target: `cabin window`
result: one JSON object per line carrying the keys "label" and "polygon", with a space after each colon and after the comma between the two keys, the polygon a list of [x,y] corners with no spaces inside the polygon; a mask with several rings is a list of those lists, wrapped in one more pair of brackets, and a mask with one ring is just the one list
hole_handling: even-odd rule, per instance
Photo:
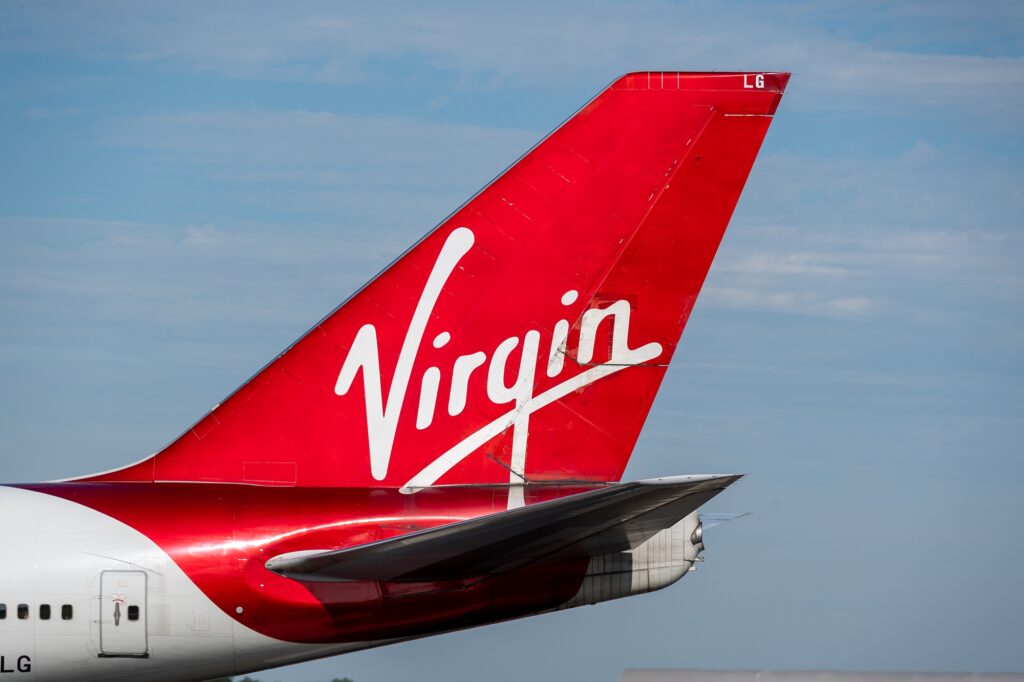
{"label": "cabin window", "polygon": [[27,604],[23,603],[17,605],[17,615],[18,619],[24,620],[28,618],[29,614],[29,608]]}
{"label": "cabin window", "polygon": [[7,612],[7,608],[6,603],[0,603],[0,619],[6,619]]}
{"label": "cabin window", "polygon": [[48,604],[41,604],[39,608],[39,618],[42,620],[49,620],[51,616],[51,606]]}
{"label": "cabin window", "polygon": [[127,612],[127,617],[129,621],[138,621],[139,617],[139,606],[135,605],[129,605]]}
{"label": "cabin window", "polygon": [[73,616],[73,608],[71,604],[64,604],[61,608],[61,616],[62,620],[72,620]]}

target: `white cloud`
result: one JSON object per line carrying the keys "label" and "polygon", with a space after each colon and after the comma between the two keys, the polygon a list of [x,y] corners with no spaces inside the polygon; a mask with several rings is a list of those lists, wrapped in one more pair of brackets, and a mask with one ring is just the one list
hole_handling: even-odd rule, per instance
{"label": "white cloud", "polygon": [[[940,297],[903,294],[925,283],[941,291],[968,292],[982,300],[1019,298],[1020,283],[1014,274],[1024,258],[1024,245],[1015,231],[1020,216],[1012,167],[1006,160],[973,157],[959,149],[916,143],[885,158],[819,158],[783,153],[760,158],[731,230],[714,266],[706,301],[713,306],[839,317],[908,312],[921,315],[944,304]],[[317,216],[357,216],[355,235],[370,262],[385,263],[539,137],[538,133],[397,119],[374,119],[308,111],[210,111],[131,117],[110,123],[101,134],[105,143],[146,149],[213,174],[216,185],[236,194],[234,200],[270,207],[301,206]],[[205,225],[186,228],[179,246],[245,253],[270,246],[235,229]],[[332,235],[321,250],[273,238],[272,252],[316,259],[346,250]],[[747,216],[779,221],[766,226]]]}
{"label": "white cloud", "polygon": [[818,253],[803,253],[781,254],[759,253],[727,260],[718,266],[721,271],[752,275],[807,275],[844,276],[850,273],[849,268],[839,263],[842,257],[836,254]]}
{"label": "white cloud", "polygon": [[[951,307],[959,309],[1024,303],[1024,281],[1019,274],[1024,258],[1024,236],[1011,232],[977,230],[889,230],[884,223],[841,231],[792,226],[751,226],[740,221],[729,229],[733,232],[714,263],[702,302],[713,307],[770,311],[830,317],[854,317],[872,314],[907,315],[945,319]],[[799,251],[810,246],[819,250],[812,252]]]}
{"label": "white cloud", "polygon": [[435,123],[410,119],[349,116],[329,112],[256,110],[189,112],[122,118],[105,123],[98,134],[104,144],[149,150],[164,160],[189,165],[192,173],[200,172],[235,203],[275,211],[285,210],[345,224],[356,229],[412,229],[416,235],[447,214],[529,148],[541,135],[535,132],[470,125]]}
{"label": "white cloud", "polygon": [[380,187],[400,185],[437,187],[465,177],[496,157],[507,162],[527,150],[540,135],[536,132],[393,118],[348,116],[324,111],[222,111],[188,112],[120,118],[107,122],[99,135],[102,142],[152,150],[176,159],[207,164],[223,169],[223,179],[229,182],[335,186],[350,183]]}
{"label": "white cloud", "polygon": [[734,308],[828,317],[853,317],[870,313],[874,307],[874,302],[866,297],[831,298],[811,291],[766,290],[750,288],[728,287],[709,285],[702,294],[702,301],[714,307]]}
{"label": "white cloud", "polygon": [[[462,86],[492,87],[498,84],[556,88],[583,81],[591,88],[624,71],[649,68],[794,70],[797,74],[789,104],[806,108],[891,108],[894,102],[925,104],[950,103],[1010,111],[1024,104],[1024,59],[1016,55],[958,54],[901,49],[896,40],[859,41],[811,22],[810,17],[831,18],[837,25],[856,24],[868,11],[892,26],[911,45],[927,43],[930,30],[942,44],[950,43],[949,25],[962,22],[964,35],[977,36],[977,11],[970,6],[908,4],[903,6],[804,3],[715,5],[698,2],[671,3],[658,0],[639,0],[634,2],[489,4],[443,3],[356,4],[178,3],[173,7],[115,3],[32,6],[23,15],[8,43],[15,49],[70,49],[136,60],[163,61],[234,76],[343,83],[390,78],[389,66],[407,59],[435,71],[454,73]],[[984,12],[990,31],[1021,21],[1017,9],[995,6]],[[943,17],[942,27],[934,27],[929,17]]]}
{"label": "white cloud", "polygon": [[0,277],[4,308],[15,317],[32,313],[45,318],[76,320],[93,327],[129,323],[158,328],[173,328],[176,332],[200,332],[207,324],[226,325],[248,330],[291,329],[296,335],[369,277],[405,245],[388,237],[307,225],[300,229],[288,226],[237,224],[229,226],[164,225],[115,221],[2,217],[0,221],[0,250],[4,254]]}

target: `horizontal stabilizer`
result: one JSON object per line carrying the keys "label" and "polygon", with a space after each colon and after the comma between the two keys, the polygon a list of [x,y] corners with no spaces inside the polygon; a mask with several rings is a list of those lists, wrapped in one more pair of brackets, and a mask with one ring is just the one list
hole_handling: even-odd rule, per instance
{"label": "horizontal stabilizer", "polygon": [[266,562],[267,569],[301,581],[379,580],[389,582],[423,582],[461,579],[496,574],[538,562],[592,557],[633,549],[660,531],[672,526],[740,478],[737,474],[669,477],[619,484],[566,497],[415,532],[377,542],[340,550],[283,554]]}

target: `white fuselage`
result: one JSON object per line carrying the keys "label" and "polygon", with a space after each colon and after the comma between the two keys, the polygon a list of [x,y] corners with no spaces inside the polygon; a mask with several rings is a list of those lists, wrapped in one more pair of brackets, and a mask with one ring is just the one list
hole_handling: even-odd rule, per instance
{"label": "white fuselage", "polygon": [[[0,620],[0,675],[0,679],[53,680],[199,680],[236,674],[363,648],[370,645],[337,644],[311,645],[278,641],[245,627],[216,606],[154,542],[125,524],[87,507],[42,493],[0,486],[0,604],[6,605],[6,616]],[[43,605],[49,605],[49,619],[40,618]]]}
{"label": "white fuselage", "polygon": [[[171,682],[186,682],[236,675],[433,634],[422,629],[407,636],[333,644],[308,644],[283,641],[252,630],[208,598],[162,548],[141,532],[101,512],[55,495],[0,485],[0,606],[0,680],[11,679],[96,681],[140,679]],[[569,608],[661,589],[677,581],[692,568],[703,546],[695,535],[701,524],[696,510],[630,550],[592,557],[575,595],[556,608]],[[175,514],[174,506],[190,504],[186,495],[160,513]],[[442,622],[433,633],[466,627],[463,622],[447,628]],[[214,561],[208,570],[224,570]]]}

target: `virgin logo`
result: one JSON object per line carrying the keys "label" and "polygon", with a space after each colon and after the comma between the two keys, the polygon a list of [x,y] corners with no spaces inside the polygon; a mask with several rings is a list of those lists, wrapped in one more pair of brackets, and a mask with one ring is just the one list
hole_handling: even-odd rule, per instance
{"label": "virgin logo", "polygon": [[[442,370],[450,376],[446,413],[452,417],[465,411],[470,381],[485,381],[487,399],[494,404],[512,406],[506,414],[485,425],[441,455],[406,483],[406,490],[432,485],[458,462],[508,428],[514,429],[509,483],[523,483],[530,415],[576,390],[627,367],[651,361],[663,353],[660,343],[650,343],[634,349],[628,346],[631,309],[628,301],[618,300],[605,307],[589,309],[582,316],[576,357],[585,370],[534,396],[542,332],[528,329],[522,337],[512,336],[501,342],[490,354],[480,351],[458,356],[451,367],[428,367],[418,379],[419,395],[416,413],[416,429],[426,429],[434,422],[437,412]],[[412,381],[412,368],[422,346],[425,328],[444,286],[457,265],[474,244],[474,233],[466,227],[457,228],[448,236],[431,271],[415,309],[400,350],[391,383],[385,392],[381,379],[377,330],[372,323],[360,328],[344,360],[335,385],[335,393],[340,396],[348,393],[361,370],[367,419],[371,473],[377,481],[386,478],[400,413]],[[570,326],[564,318],[555,324],[550,337],[545,371],[549,378],[555,378],[567,371],[564,362]],[[591,365],[598,326],[609,317],[612,322],[610,357],[606,363]],[[505,381],[510,355],[522,344],[515,381],[509,386]],[[451,332],[444,331],[432,339],[433,348],[442,348],[452,340]],[[561,296],[561,305],[570,306],[578,300],[578,292],[570,289]],[[516,503],[510,494],[510,507]]]}

